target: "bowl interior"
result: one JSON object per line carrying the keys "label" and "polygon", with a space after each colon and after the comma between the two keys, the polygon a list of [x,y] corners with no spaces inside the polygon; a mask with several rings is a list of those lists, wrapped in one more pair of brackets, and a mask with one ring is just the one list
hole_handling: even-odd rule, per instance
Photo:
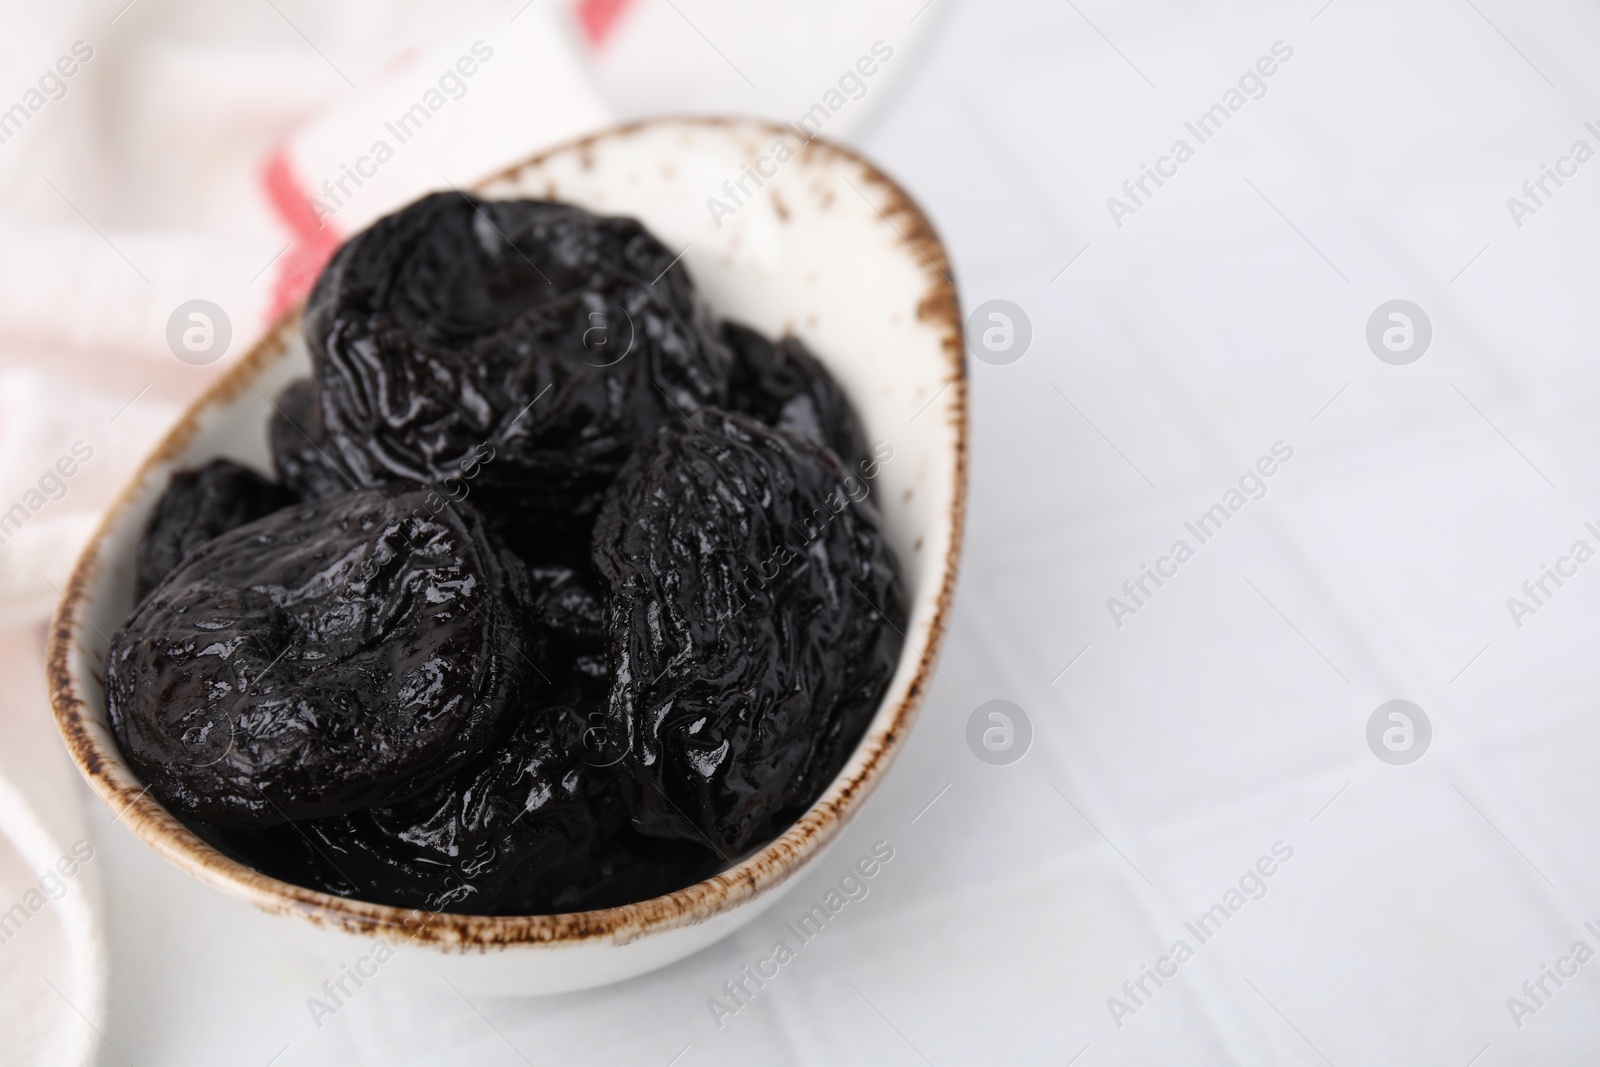
{"label": "bowl interior", "polygon": [[[733,870],[665,898],[578,916],[444,917],[423,940],[474,944],[546,943],[603,936],[627,939],[651,929],[704,920],[780,884],[832,838],[888,765],[930,674],[952,592],[964,489],[965,384],[959,320],[946,258],[923,217],[893,184],[854,155],[819,141],[806,145],[780,128],[756,122],[661,120],[621,128],[547,154],[481,185],[487,197],[553,197],[604,213],[636,216],[676,251],[714,311],[774,335],[792,331],[804,340],[845,386],[882,464],[873,491],[912,598],[905,648],[887,696],[850,763],[801,822]],[[368,934],[393,926],[401,910],[345,900],[271,880],[216,853],[173,820],[138,784],[122,762],[107,723],[103,681],[108,641],[131,609],[135,550],[149,513],[173,471],[225,456],[270,473],[266,427],[277,391],[310,369],[297,315],[290,315],[201,400],[139,471],[84,552],[57,616],[49,658],[53,700],[67,744],[90,782],[138,835],[190,874],[261,906]]]}

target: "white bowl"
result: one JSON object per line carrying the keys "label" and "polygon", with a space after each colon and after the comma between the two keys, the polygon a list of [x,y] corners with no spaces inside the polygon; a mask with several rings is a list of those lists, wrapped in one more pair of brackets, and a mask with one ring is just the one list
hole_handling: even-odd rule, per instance
{"label": "white bowl", "polygon": [[296,313],[285,318],[184,416],[112,506],[75,568],[52,627],[48,666],[53,705],[63,737],[83,775],[130,829],[165,858],[200,881],[281,918],[284,930],[330,960],[371,956],[380,941],[407,946],[384,971],[450,981],[462,988],[494,993],[545,993],[579,989],[632,977],[683,958],[747,923],[773,902],[837,835],[889,768],[929,681],[953,594],[965,494],[966,384],[961,323],[947,257],[923,214],[896,185],[853,152],[821,141],[803,142],[788,129],[746,120],[664,119],[621,127],[549,152],[484,183],[478,191],[493,198],[547,197],[641,220],[682,257],[712,309],[774,335],[789,331],[801,336],[849,392],[869,439],[893,448],[874,486],[886,533],[901,563],[911,602],[906,644],[887,695],[851,760],[815,805],[783,835],[731,870],[675,893],[622,907],[570,914],[523,917],[439,915],[348,900],[269,878],[220,854],[187,830],[146,793],[124,762],[108,725],[103,682],[108,640],[131,610],[136,544],[171,472],[224,456],[270,472],[266,432],[270,396],[310,369]]}

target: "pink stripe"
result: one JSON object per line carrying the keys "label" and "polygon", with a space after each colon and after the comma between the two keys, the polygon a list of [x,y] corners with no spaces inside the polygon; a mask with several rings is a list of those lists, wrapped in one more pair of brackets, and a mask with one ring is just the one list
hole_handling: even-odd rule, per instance
{"label": "pink stripe", "polygon": [[[269,203],[281,222],[291,235],[291,246],[279,262],[269,313],[269,323],[276,320],[306,296],[323,268],[342,242],[342,237],[328,220],[319,220],[312,206],[312,199],[293,170],[284,147],[280,146],[269,157],[261,170],[261,181]],[[577,0],[575,13],[585,41],[591,49],[599,49],[613,34],[621,18],[635,0]]]}
{"label": "pink stripe", "polygon": [[309,196],[294,173],[284,148],[280,146],[269,156],[261,171],[261,180],[269,203],[291,236],[291,246],[280,260],[268,313],[269,323],[277,320],[305,296],[342,239],[329,221],[318,219]]}
{"label": "pink stripe", "polygon": [[631,6],[633,0],[579,0],[576,13],[580,27],[589,46],[593,49],[599,49],[613,32],[621,15]]}

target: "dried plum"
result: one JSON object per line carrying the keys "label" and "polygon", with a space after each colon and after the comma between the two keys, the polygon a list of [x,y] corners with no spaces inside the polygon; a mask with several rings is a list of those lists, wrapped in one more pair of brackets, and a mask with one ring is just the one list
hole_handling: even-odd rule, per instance
{"label": "dried plum", "polygon": [[316,499],[353,490],[356,485],[335,468],[328,457],[315,381],[306,378],[294,381],[280,393],[273,403],[274,411],[269,424],[269,439],[275,467],[281,482],[303,499]]}
{"label": "dried plum", "polygon": [[222,824],[264,825],[402,801],[440,782],[502,733],[511,709],[522,707],[540,651],[524,639],[522,616],[527,593],[524,569],[488,532],[470,505],[457,505],[433,517],[419,514],[421,491],[371,490],[298,505],[236,528],[202,546],[144,600],[112,640],[107,668],[108,707],[114,731],[132,767],[165,805],[181,816]]}
{"label": "dried plum", "polygon": [[220,534],[294,503],[293,493],[243,465],[220,458],[195,471],[174,472],[147,525],[137,553],[135,599],[140,601],[193,550]]}
{"label": "dried plum", "polygon": [[540,706],[523,715],[509,736],[447,779],[405,803],[305,821],[246,834],[222,835],[224,847],[277,877],[336,894],[389,905],[438,911],[489,914],[498,910],[512,887],[541,882],[549,873],[594,867],[603,839],[625,821],[626,814],[609,777],[588,767],[581,758],[582,718],[569,708]]}
{"label": "dried plum", "polygon": [[907,610],[898,572],[864,488],[828,449],[740,414],[708,410],[696,419],[667,422],[631,459],[606,497],[595,529],[595,563],[608,584],[609,660],[614,681],[606,715],[624,750],[618,772],[638,830],[647,835],[704,841],[728,859],[814,799],[843,764],[874,712],[896,665]]}
{"label": "dried plum", "polygon": [[774,343],[756,331],[730,320],[722,325],[721,338],[735,358],[730,376],[728,407],[755,417],[767,425],[791,432],[832,449],[848,469],[861,472],[870,469],[867,447],[857,417],[842,389],[801,340],[789,334]]}
{"label": "dried plum", "polygon": [[317,380],[328,456],[352,481],[365,486],[387,481],[436,484],[459,474],[461,462],[488,445],[496,457],[476,474],[471,489],[484,511],[519,516],[591,515],[601,492],[632,451],[665,416],[724,400],[730,356],[712,336],[683,266],[635,219],[599,217],[574,206],[532,200],[492,201],[450,192],[429,196],[386,218],[344,244],[321,276],[308,301],[304,326]]}

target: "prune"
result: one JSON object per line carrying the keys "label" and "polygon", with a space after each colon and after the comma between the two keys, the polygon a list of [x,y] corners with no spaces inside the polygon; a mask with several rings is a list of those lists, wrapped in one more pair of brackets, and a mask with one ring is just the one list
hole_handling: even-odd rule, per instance
{"label": "prune", "polygon": [[361,486],[393,481],[439,485],[460,474],[461,464],[487,446],[495,454],[470,481],[474,499],[487,512],[517,516],[592,515],[601,492],[635,447],[668,415],[724,400],[730,356],[712,335],[683,266],[635,219],[599,217],[577,207],[541,201],[489,201],[451,192],[430,196],[378,222],[343,245],[319,279],[306,306],[305,331],[318,384],[327,454],[344,474]]}
{"label": "prune", "polygon": [[535,682],[529,665],[543,653],[522,631],[527,578],[521,564],[493,539],[469,504],[456,505],[433,517],[419,511],[424,491],[369,490],[289,507],[225,533],[194,552],[140,604],[111,642],[106,679],[111,724],[131,766],[175,815],[226,825],[264,825],[404,801],[443,780],[497,737]]}
{"label": "prune", "polygon": [[282,483],[304,500],[316,499],[356,489],[356,485],[335,468],[328,457],[315,381],[306,378],[294,381],[280,393],[274,402],[274,413],[269,422],[269,439],[276,471]]}
{"label": "prune", "polygon": [[605,500],[595,528],[595,563],[608,584],[609,662],[614,679],[606,716],[625,753],[616,767],[638,831],[647,835],[703,841],[728,859],[816,798],[840,768],[875,710],[896,665],[907,609],[898,572],[862,483],[850,476],[830,449],[736,413],[706,410],[697,419],[666,422],[624,468]]}
{"label": "prune", "polygon": [[728,407],[755,417],[767,425],[794,433],[832,449],[848,470],[859,471],[870,469],[866,444],[856,415],[843,391],[802,341],[791,335],[773,343],[758,332],[730,320],[722,325],[721,338],[735,358],[730,376]]}
{"label": "prune", "polygon": [[220,534],[294,503],[295,497],[288,489],[233,461],[217,459],[196,471],[174,472],[147,525],[137,553],[135,599],[140,601],[193,550]]}
{"label": "prune", "polygon": [[436,911],[490,914],[498,910],[513,884],[538,883],[551,872],[591,868],[605,837],[627,818],[610,777],[587,766],[581,758],[582,718],[569,708],[540,706],[527,711],[505,739],[430,790],[400,804],[304,821],[245,834],[222,835],[223,847],[278,877],[325,891],[383,904]]}

